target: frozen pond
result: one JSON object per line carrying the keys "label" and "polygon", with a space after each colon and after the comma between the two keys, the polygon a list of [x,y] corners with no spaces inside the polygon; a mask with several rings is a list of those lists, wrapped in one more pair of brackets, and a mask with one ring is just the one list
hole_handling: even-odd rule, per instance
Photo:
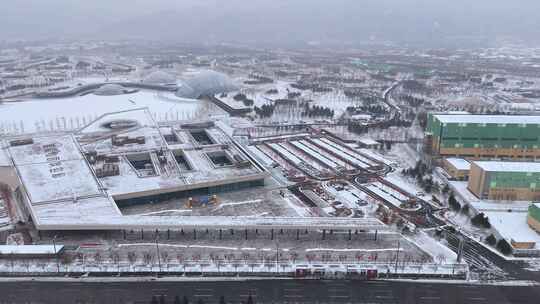
{"label": "frozen pond", "polygon": [[81,127],[92,120],[105,113],[138,108],[147,107],[157,121],[181,120],[198,118],[202,119],[217,115],[226,115],[226,113],[213,104],[206,101],[191,99],[179,98],[172,92],[160,92],[143,90],[135,93],[110,96],[99,96],[92,94],[66,98],[42,99],[35,99],[19,102],[6,102],[0,105],[0,134],[12,134],[58,130],[67,130]]}

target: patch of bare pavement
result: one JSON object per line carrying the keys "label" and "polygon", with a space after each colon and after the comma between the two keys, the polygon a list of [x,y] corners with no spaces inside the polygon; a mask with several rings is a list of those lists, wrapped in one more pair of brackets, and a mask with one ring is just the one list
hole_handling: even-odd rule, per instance
{"label": "patch of bare pavement", "polygon": [[85,303],[153,303],[153,299],[161,303],[176,303],[175,299],[183,302],[185,297],[190,303],[220,303],[222,297],[228,303],[292,303],[398,303],[402,304],[431,303],[445,304],[459,303],[520,304],[535,303],[540,295],[540,288],[526,284],[496,285],[464,284],[460,283],[450,284],[446,282],[428,281],[411,282],[391,281],[341,281],[307,280],[230,279],[225,281],[209,279],[197,280],[167,280],[157,279],[145,281],[140,278],[134,281],[116,280],[112,279],[105,282],[80,281],[68,282],[64,279],[45,280],[38,282],[13,280],[0,283],[1,303],[38,303],[42,304]]}

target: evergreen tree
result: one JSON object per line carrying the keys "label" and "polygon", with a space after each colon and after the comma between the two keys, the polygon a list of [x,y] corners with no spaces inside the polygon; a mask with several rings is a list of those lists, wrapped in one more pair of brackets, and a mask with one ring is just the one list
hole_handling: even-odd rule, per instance
{"label": "evergreen tree", "polygon": [[458,201],[457,201],[452,193],[449,195],[448,202],[449,206],[454,210],[456,211],[460,210],[461,206]]}
{"label": "evergreen tree", "polygon": [[486,243],[492,246],[494,246],[497,242],[497,241],[494,235],[492,234],[490,234],[486,239]]}
{"label": "evergreen tree", "polygon": [[461,210],[462,213],[467,214],[469,213],[470,207],[468,204],[465,204]]}
{"label": "evergreen tree", "polygon": [[449,192],[450,188],[449,188],[448,184],[445,184],[445,185],[441,190],[442,193],[445,194]]}
{"label": "evergreen tree", "polygon": [[512,252],[512,248],[510,244],[505,240],[504,239],[500,239],[497,243],[497,247],[501,253],[502,253],[506,255],[510,254]]}

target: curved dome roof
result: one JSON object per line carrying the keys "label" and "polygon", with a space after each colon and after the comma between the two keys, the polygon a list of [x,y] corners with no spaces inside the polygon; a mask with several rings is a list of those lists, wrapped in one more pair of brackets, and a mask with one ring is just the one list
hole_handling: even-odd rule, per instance
{"label": "curved dome roof", "polygon": [[105,84],[100,87],[94,91],[94,94],[97,95],[107,96],[124,94],[124,87],[118,84]]}
{"label": "curved dome roof", "polygon": [[177,96],[185,98],[197,98],[203,95],[214,95],[220,93],[236,90],[237,88],[232,80],[225,74],[209,70],[205,70],[198,73],[193,76],[178,83],[178,89],[176,93]]}
{"label": "curved dome roof", "polygon": [[178,89],[177,90],[175,94],[175,95],[179,97],[186,98],[194,99],[200,96],[199,94],[198,96],[196,91],[190,86],[186,83],[180,80],[177,84]]}
{"label": "curved dome roof", "polygon": [[176,78],[175,76],[163,71],[154,71],[145,77],[143,80],[144,83],[151,84],[159,85],[160,84],[172,84],[176,83]]}

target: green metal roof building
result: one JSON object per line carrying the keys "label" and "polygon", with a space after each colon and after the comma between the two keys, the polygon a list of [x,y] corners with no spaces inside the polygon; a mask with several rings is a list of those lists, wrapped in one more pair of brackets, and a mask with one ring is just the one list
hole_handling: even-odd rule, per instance
{"label": "green metal roof building", "polygon": [[431,151],[435,154],[449,156],[456,156],[480,158],[484,157],[535,158],[540,157],[540,116],[490,115],[450,114],[428,114],[427,134],[431,137]]}
{"label": "green metal roof building", "polygon": [[523,200],[523,201],[540,199],[540,163],[532,162],[510,162],[488,161],[472,161],[469,177],[468,189],[478,197],[482,199],[507,200]]}
{"label": "green metal roof building", "polygon": [[529,206],[528,211],[528,216],[527,220],[529,225],[530,226],[535,230],[540,233],[540,203],[534,203]]}

